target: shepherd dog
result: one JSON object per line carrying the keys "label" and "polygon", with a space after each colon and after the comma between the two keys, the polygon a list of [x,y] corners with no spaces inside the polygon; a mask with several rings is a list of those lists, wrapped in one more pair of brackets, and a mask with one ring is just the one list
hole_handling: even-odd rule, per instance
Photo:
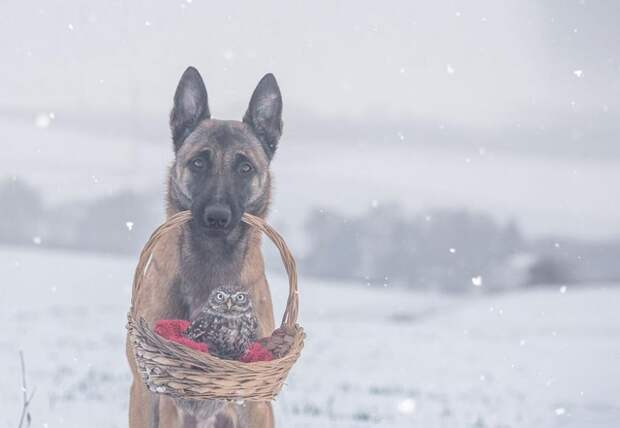
{"label": "shepherd dog", "polygon": [[[271,335],[274,325],[271,295],[265,275],[259,232],[241,221],[242,215],[248,213],[265,219],[270,204],[271,190],[270,164],[276,151],[282,132],[282,96],[275,77],[268,73],[260,80],[252,95],[242,120],[219,120],[211,117],[206,86],[199,72],[193,67],[188,67],[182,75],[176,90],[169,122],[172,136],[174,159],[170,167],[167,183],[166,212],[168,217],[185,210],[191,210],[192,220],[176,232],[167,234],[154,251],[143,285],[134,298],[134,312],[151,324],[160,319],[193,319],[213,289],[224,284],[233,284],[249,292],[259,322],[258,337]],[[212,428],[274,427],[273,411],[270,402],[247,402],[242,404],[213,400],[183,400],[153,393],[146,388],[136,365],[132,344],[127,340],[127,355],[133,378],[130,394],[129,428]]]}

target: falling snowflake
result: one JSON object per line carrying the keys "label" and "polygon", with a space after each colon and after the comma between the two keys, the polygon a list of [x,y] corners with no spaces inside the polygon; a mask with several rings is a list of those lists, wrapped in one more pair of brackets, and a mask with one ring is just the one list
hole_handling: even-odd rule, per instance
{"label": "falling snowflake", "polygon": [[560,288],[560,292],[561,294],[565,294],[567,290],[567,286],[561,286]]}
{"label": "falling snowflake", "polygon": [[72,25],[71,23],[67,25],[67,28],[71,31],[75,30],[74,29],[73,23]]}
{"label": "falling snowflake", "polygon": [[559,416],[564,415],[566,412],[565,408],[561,407],[559,407],[555,409],[555,414]]}
{"label": "falling snowflake", "polygon": [[449,74],[453,74],[455,73],[455,69],[453,68],[451,64],[447,64],[446,67],[446,72]]}
{"label": "falling snowflake", "polygon": [[454,248],[449,248],[449,252],[452,254],[454,254],[456,251],[456,249]]}
{"label": "falling snowflake", "polygon": [[581,70],[574,70],[573,73],[576,77],[581,78],[583,74],[583,71]]}
{"label": "falling snowflake", "polygon": [[40,236],[34,236],[32,240],[35,245],[40,245],[42,242],[42,240]]}
{"label": "falling snowflake", "polygon": [[48,128],[55,117],[54,113],[39,113],[35,118],[35,126],[39,128]]}
{"label": "falling snowflake", "polygon": [[407,415],[411,415],[415,413],[416,409],[416,401],[413,399],[409,398],[403,400],[398,403],[398,411],[402,414]]}
{"label": "falling snowflake", "polygon": [[152,25],[150,21],[148,20],[147,19],[144,23],[144,24],[146,27],[150,27]]}
{"label": "falling snowflake", "polygon": [[370,204],[372,208],[377,208],[379,205],[379,201],[375,199],[371,200]]}
{"label": "falling snowflake", "polygon": [[482,285],[482,278],[479,274],[478,276],[472,277],[471,280],[472,284],[477,287],[481,287]]}
{"label": "falling snowflake", "polygon": [[132,231],[134,224],[135,223],[131,221],[127,221],[125,224],[128,230],[131,231]]}

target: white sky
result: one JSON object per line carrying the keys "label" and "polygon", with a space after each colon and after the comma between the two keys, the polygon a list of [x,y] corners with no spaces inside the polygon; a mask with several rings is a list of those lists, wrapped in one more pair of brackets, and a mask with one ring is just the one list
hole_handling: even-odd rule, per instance
{"label": "white sky", "polygon": [[[172,92],[181,72],[189,63],[198,67],[206,78],[213,110],[220,115],[240,114],[255,83],[267,71],[275,72],[284,89],[288,106],[303,106],[327,115],[352,116],[368,113],[400,117],[426,117],[474,126],[496,128],[523,122],[539,125],[552,121],[555,115],[578,111],[608,121],[602,111],[617,117],[620,88],[617,18],[618,7],[610,2],[553,2],[477,0],[465,3],[454,1],[370,1],[256,2],[158,1],[113,1],[97,2],[40,0],[24,2],[10,1],[0,19],[0,42],[4,66],[0,68],[1,105],[46,108],[138,110],[158,113],[168,109]],[[581,78],[574,75],[574,70],[582,70]]]}
{"label": "white sky", "polygon": [[[72,174],[94,175],[99,158],[113,167],[97,170],[112,185],[156,186],[171,154],[165,120],[178,79],[187,65],[196,65],[206,79],[213,116],[239,119],[259,78],[266,72],[275,72],[285,97],[285,123],[299,123],[320,116],[336,122],[342,117],[354,124],[391,119],[411,124],[413,134],[418,123],[447,124],[454,141],[445,142],[423,130],[396,148],[373,148],[372,136],[354,160],[339,159],[350,152],[346,142],[327,139],[314,149],[311,141],[290,141],[292,127],[288,127],[275,167],[288,181],[280,186],[281,205],[303,188],[308,202],[330,205],[331,196],[320,193],[325,183],[307,178],[297,169],[312,152],[319,156],[339,144],[328,161],[316,161],[311,177],[336,167],[327,178],[341,187],[339,193],[353,195],[342,204],[364,210],[371,199],[395,199],[416,210],[436,205],[456,205],[486,210],[504,218],[514,215],[533,234],[557,233],[599,237],[618,233],[619,200],[613,196],[620,168],[620,26],[620,2],[566,1],[394,1],[232,2],[182,1],[115,1],[43,0],[4,2],[0,19],[0,113],[14,110],[82,112],[122,115],[151,114],[162,141],[155,149],[157,162],[134,174],[123,153],[141,153],[130,134],[114,141],[128,145],[107,152],[100,136],[71,133],[71,143],[90,145],[80,168],[54,162],[67,146],[67,135],[50,127],[50,135],[25,130],[9,118],[0,122],[0,131],[9,145],[0,175],[17,174],[52,189],[47,195],[54,200],[70,197],[66,183],[78,182]],[[386,174],[351,173],[355,180],[348,180],[345,162],[353,169],[395,165],[394,157],[400,159],[400,169],[413,165],[412,173],[385,183]],[[498,157],[475,170],[461,162],[476,158],[481,148]],[[517,148],[514,160],[497,152]],[[32,158],[41,169],[29,169]],[[425,178],[416,173],[416,167],[425,171]],[[369,192],[361,192],[359,179]]]}

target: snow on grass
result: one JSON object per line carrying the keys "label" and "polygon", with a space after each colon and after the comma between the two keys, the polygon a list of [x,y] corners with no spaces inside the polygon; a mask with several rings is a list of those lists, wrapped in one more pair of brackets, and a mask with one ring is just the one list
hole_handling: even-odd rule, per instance
{"label": "snow on grass", "polygon": [[[556,288],[474,298],[406,292],[392,288],[355,286],[301,278],[301,321],[308,335],[304,351],[275,405],[279,426],[310,427],[610,427],[620,427],[620,288],[609,287],[571,288],[570,293],[560,294]],[[0,392],[0,427],[13,427],[20,408],[19,348],[25,351],[29,385],[37,388],[32,407],[33,427],[126,426],[128,386],[130,379],[124,354],[125,322],[134,260],[72,253],[0,248],[0,321],[4,327],[0,340],[0,361],[2,385]],[[285,278],[274,273],[270,278],[278,317],[286,296]]]}

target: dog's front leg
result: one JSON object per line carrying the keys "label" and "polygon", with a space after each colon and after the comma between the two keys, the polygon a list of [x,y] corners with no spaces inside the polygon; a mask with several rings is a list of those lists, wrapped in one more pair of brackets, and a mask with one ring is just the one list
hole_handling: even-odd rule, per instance
{"label": "dog's front leg", "polygon": [[160,424],[160,396],[150,391],[149,396],[149,428],[159,428]]}

